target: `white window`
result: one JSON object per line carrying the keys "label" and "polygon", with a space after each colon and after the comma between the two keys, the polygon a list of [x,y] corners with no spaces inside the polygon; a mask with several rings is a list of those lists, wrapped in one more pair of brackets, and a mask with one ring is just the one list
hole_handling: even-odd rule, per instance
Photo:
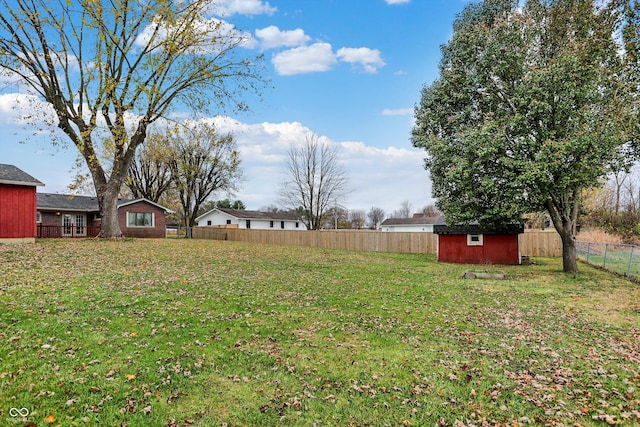
{"label": "white window", "polygon": [[36,214],[36,221],[37,223],[41,223],[42,221],[42,215],[40,211],[37,211]]}
{"label": "white window", "polygon": [[483,246],[483,235],[481,234],[468,234],[467,237],[467,245],[470,246]]}
{"label": "white window", "polygon": [[127,227],[155,227],[155,220],[154,213],[150,212],[127,212]]}

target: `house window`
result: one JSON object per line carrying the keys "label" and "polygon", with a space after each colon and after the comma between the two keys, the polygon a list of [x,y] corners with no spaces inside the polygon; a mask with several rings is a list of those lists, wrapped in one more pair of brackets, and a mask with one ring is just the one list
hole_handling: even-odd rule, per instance
{"label": "house window", "polygon": [[207,220],[207,225],[210,226],[212,225],[212,221],[211,220]]}
{"label": "house window", "polygon": [[155,223],[154,220],[154,213],[150,212],[127,212],[127,227],[154,227]]}
{"label": "house window", "polygon": [[483,235],[481,234],[468,234],[467,237],[467,245],[470,246],[483,246]]}
{"label": "house window", "polygon": [[250,220],[246,220],[246,228],[249,229],[251,228],[251,222]]}
{"label": "house window", "polygon": [[37,223],[41,223],[42,221],[42,215],[40,211],[37,211],[36,214],[36,221]]}
{"label": "house window", "polygon": [[299,228],[299,224],[297,221],[295,224],[295,228]]}
{"label": "house window", "polygon": [[281,229],[284,229],[285,227],[285,222],[283,221],[281,221]]}
{"label": "house window", "polygon": [[226,222],[227,225],[230,225],[231,224],[231,220],[229,219],[227,219]]}
{"label": "house window", "polygon": [[274,228],[274,221],[270,221],[270,228]]}

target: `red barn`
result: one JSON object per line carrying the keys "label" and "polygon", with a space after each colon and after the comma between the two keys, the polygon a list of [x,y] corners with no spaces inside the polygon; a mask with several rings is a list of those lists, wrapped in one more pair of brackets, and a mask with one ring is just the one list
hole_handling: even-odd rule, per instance
{"label": "red barn", "polygon": [[515,265],[520,264],[521,260],[519,248],[519,235],[524,233],[524,226],[516,224],[509,224],[497,229],[490,229],[482,228],[476,223],[465,225],[447,226],[442,217],[434,226],[434,234],[438,234],[438,248],[437,253],[438,261],[456,263],[481,264],[492,264]]}
{"label": "red barn", "polygon": [[36,187],[44,184],[15,166],[6,164],[0,164],[0,243],[27,243],[35,241],[36,233]]}

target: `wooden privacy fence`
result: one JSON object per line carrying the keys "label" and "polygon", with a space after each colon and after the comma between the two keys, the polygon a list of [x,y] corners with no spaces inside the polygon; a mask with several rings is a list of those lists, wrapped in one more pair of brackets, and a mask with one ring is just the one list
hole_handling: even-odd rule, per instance
{"label": "wooden privacy fence", "polygon": [[[387,232],[363,230],[333,230],[311,231],[281,230],[260,230],[213,227],[193,227],[192,237],[196,239],[205,239],[226,240],[253,243],[292,246],[302,246],[354,251],[436,254],[437,250],[437,236],[431,233],[417,232]],[[536,257],[549,257],[562,256],[561,243],[558,234],[554,232],[532,231],[520,235],[520,254]]]}

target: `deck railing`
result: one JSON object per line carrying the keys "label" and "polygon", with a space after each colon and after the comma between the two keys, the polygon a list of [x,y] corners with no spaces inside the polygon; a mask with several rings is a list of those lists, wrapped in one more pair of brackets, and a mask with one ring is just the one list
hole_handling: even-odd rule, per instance
{"label": "deck railing", "polygon": [[73,225],[67,226],[56,226],[37,224],[37,238],[77,238],[96,237],[100,231],[100,226],[77,226]]}

